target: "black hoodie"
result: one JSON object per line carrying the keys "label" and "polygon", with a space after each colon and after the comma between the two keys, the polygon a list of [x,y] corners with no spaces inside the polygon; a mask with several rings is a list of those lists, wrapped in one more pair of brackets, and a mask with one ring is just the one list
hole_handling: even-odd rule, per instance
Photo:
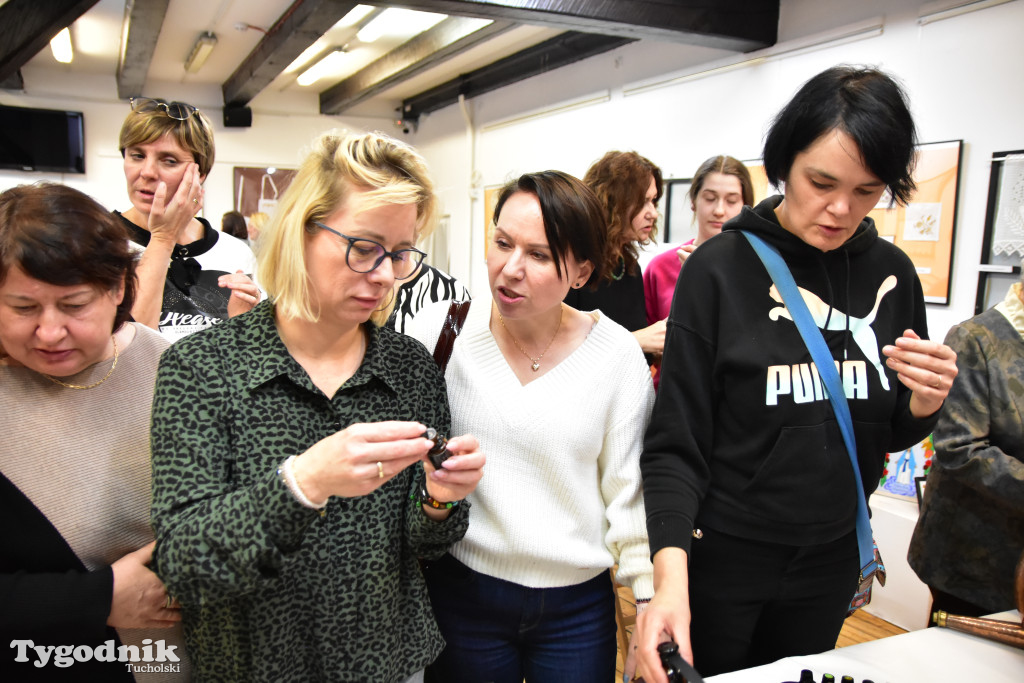
{"label": "black hoodie", "polygon": [[853,531],[856,521],[856,484],[840,431],[806,347],[772,287],[772,280],[740,229],[756,233],[779,250],[788,265],[832,353],[838,361],[854,423],[860,469],[866,496],[877,487],[887,452],[905,449],[929,434],[937,416],[916,420],[909,411],[910,392],[886,366],[881,350],[909,328],[927,339],[927,324],[922,289],[913,264],[901,250],[878,236],[872,220],[867,217],[845,245],[825,253],[782,228],[773,213],[783,197],[773,196],[724,225],[723,233],[696,250],[680,273],[670,314],[658,393],[641,460],[651,553],[668,546],[689,550],[692,528],[713,529],[743,538],[797,546],[829,542]]}

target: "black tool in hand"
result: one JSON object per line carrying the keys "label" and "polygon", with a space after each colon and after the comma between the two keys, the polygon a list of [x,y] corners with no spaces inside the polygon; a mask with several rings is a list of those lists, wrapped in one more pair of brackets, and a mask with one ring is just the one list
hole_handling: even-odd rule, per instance
{"label": "black tool in hand", "polygon": [[443,462],[454,454],[447,448],[447,439],[443,438],[434,428],[428,428],[421,436],[431,440],[435,443],[427,455],[429,460],[435,469],[441,470]]}

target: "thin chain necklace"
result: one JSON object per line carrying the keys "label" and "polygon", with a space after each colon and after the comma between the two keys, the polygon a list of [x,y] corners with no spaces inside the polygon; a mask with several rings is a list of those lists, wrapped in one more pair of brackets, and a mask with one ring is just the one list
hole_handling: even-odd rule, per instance
{"label": "thin chain necklace", "polygon": [[111,375],[116,367],[118,359],[118,348],[116,342],[116,337],[112,336],[112,340],[114,353],[112,366],[103,378],[89,385],[80,385],[67,383],[47,374],[42,375],[57,384],[70,389],[84,390],[93,388],[105,382]]}
{"label": "thin chain necklace", "polygon": [[536,358],[531,357],[524,347],[520,345],[518,341],[505,324],[499,310],[498,314],[500,322],[502,326],[509,335],[517,349],[525,355],[532,363],[531,367],[534,372],[538,372],[540,365],[540,361],[552,345],[559,331],[563,315],[563,309],[560,305],[560,312],[557,326],[555,332],[542,353]]}

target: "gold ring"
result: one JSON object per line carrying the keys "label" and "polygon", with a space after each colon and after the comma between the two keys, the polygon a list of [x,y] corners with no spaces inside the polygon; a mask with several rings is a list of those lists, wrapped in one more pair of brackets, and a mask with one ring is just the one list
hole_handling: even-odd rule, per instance
{"label": "gold ring", "polygon": [[192,200],[194,204],[198,205],[198,203],[199,203],[197,198],[193,198]]}
{"label": "gold ring", "polygon": [[382,463],[379,461],[376,463],[378,472],[378,478],[383,480],[384,476],[384,471]]}
{"label": "gold ring", "polygon": [[172,595],[168,594],[167,594],[165,606],[168,609],[172,609],[174,599]]}

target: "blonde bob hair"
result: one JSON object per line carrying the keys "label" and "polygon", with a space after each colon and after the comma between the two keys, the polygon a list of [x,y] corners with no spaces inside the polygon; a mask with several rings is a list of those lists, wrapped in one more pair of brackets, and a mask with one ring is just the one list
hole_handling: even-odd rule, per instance
{"label": "blonde bob hair", "polygon": [[204,179],[208,176],[214,163],[215,155],[214,135],[211,122],[201,111],[197,110],[185,120],[178,120],[169,116],[160,108],[147,111],[131,111],[123,122],[119,136],[119,150],[123,158],[128,147],[151,143],[168,134],[183,149],[190,153],[199,167],[200,176]]}
{"label": "blonde bob hair", "polygon": [[[353,190],[365,191],[363,210],[390,204],[415,204],[417,209],[416,238],[432,230],[437,219],[437,201],[424,159],[409,146],[381,133],[353,134],[329,131],[317,139],[259,238],[257,250],[258,279],[279,314],[312,322],[319,320],[319,313],[311,305],[305,257],[306,236],[318,230],[312,223],[323,221],[341,207]],[[385,310],[373,316],[374,323],[381,324],[389,311]]]}

